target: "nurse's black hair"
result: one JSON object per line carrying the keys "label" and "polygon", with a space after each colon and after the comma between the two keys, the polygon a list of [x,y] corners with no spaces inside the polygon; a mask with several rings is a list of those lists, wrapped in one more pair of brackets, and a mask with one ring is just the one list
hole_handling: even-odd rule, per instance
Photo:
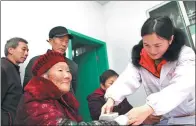
{"label": "nurse's black hair", "polygon": [[[143,25],[141,29],[141,37],[142,37],[149,34],[155,33],[159,36],[169,41],[169,39],[170,41],[173,34],[174,36],[173,40],[172,42],[168,49],[163,56],[164,59],[168,61],[174,61],[178,59],[180,51],[183,45],[185,45],[186,39],[186,37],[183,31],[180,29],[174,27],[172,22],[170,18],[167,16],[160,16],[156,17],[151,17],[146,20]],[[136,66],[140,66],[138,62],[139,62],[140,58],[140,52],[143,47],[143,41],[141,40],[138,44],[133,47],[132,52],[132,63]]]}

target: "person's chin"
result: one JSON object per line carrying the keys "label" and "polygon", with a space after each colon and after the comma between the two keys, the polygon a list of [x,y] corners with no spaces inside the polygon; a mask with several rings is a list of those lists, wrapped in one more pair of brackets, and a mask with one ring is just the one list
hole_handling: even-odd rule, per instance
{"label": "person's chin", "polygon": [[66,53],[65,52],[65,50],[59,50],[58,52],[62,54]]}
{"label": "person's chin", "polygon": [[66,93],[70,91],[70,88],[64,88],[60,90],[64,93]]}
{"label": "person's chin", "polygon": [[70,89],[70,84],[68,87],[68,85],[65,87],[63,87],[64,92],[65,91],[69,91]]}
{"label": "person's chin", "polygon": [[23,63],[25,62],[25,60],[21,60],[17,62],[20,63],[18,64]]}
{"label": "person's chin", "polygon": [[161,58],[158,56],[151,56],[150,55],[151,59],[156,60]]}
{"label": "person's chin", "polygon": [[156,60],[160,58],[154,57],[151,59]]}

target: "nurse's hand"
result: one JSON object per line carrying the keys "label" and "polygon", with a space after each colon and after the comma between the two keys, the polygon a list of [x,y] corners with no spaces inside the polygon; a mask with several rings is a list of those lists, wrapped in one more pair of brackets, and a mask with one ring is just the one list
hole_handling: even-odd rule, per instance
{"label": "nurse's hand", "polygon": [[114,104],[114,100],[112,98],[108,98],[107,102],[103,105],[101,110],[101,114],[103,114],[107,113],[107,114],[113,111]]}
{"label": "nurse's hand", "polygon": [[146,103],[145,105],[138,107],[136,107],[130,110],[126,115],[128,116],[129,120],[129,124],[135,125],[139,125],[142,124],[145,119],[155,111],[148,105]]}
{"label": "nurse's hand", "polygon": [[148,118],[144,120],[143,124],[147,125],[151,125],[154,124],[159,123],[162,116],[157,116],[151,115],[147,117]]}

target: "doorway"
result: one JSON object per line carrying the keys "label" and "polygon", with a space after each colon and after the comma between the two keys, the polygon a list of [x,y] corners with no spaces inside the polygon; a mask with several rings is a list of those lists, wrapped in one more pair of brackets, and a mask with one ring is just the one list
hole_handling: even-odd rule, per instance
{"label": "doorway", "polygon": [[79,33],[71,30],[67,30],[73,35],[74,38],[71,41],[68,48],[68,58],[72,59],[74,61],[78,64],[78,71],[77,84],[75,88],[75,95],[80,104],[79,111],[79,113],[82,117],[84,121],[91,121],[91,117],[89,111],[87,99],[87,96],[92,93],[96,89],[100,87],[99,77],[103,72],[109,68],[108,61],[106,45],[106,43],[102,41],[93,38]]}

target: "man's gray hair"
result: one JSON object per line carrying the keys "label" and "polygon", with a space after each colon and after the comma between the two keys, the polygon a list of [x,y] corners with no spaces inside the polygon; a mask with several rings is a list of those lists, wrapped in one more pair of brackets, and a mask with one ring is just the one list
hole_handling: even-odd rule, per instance
{"label": "man's gray hair", "polygon": [[9,39],[5,45],[4,52],[6,57],[8,54],[8,49],[11,48],[16,48],[17,47],[19,42],[23,42],[27,44],[29,43],[24,39],[19,37],[16,37]]}

